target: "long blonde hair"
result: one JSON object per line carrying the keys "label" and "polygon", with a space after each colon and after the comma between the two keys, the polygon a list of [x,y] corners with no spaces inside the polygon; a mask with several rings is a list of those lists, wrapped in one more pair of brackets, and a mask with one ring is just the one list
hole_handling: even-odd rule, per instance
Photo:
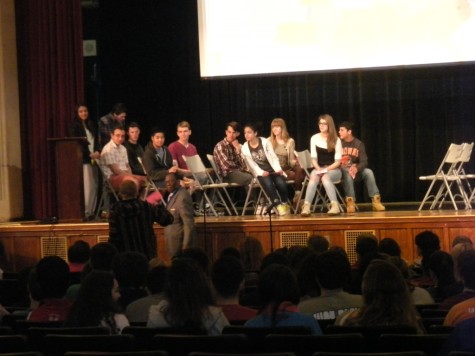
{"label": "long blonde hair", "polygon": [[333,117],[331,115],[327,114],[323,114],[318,117],[317,122],[318,126],[318,122],[322,119],[327,121],[328,129],[327,148],[329,152],[333,152],[335,149],[336,143],[338,139],[338,137]]}
{"label": "long blonde hair", "polygon": [[275,118],[271,123],[271,132],[270,137],[269,139],[274,149],[278,145],[277,138],[273,132],[273,130],[272,132],[273,127],[277,126],[281,127],[282,131],[281,137],[284,142],[287,142],[290,137],[284,119],[280,118]]}

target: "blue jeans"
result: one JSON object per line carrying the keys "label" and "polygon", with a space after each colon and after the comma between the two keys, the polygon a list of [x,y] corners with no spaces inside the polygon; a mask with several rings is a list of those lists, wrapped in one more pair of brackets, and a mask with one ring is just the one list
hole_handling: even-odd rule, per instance
{"label": "blue jeans", "polygon": [[328,197],[330,201],[337,201],[337,195],[336,191],[335,182],[339,182],[341,180],[342,174],[340,169],[334,169],[336,170],[331,170],[326,173],[322,175],[317,175],[314,169],[310,175],[310,180],[307,187],[305,198],[305,202],[312,203],[314,199],[318,185],[321,181],[323,185]]}
{"label": "blue jeans", "polygon": [[350,197],[355,198],[354,183],[361,181],[363,181],[365,185],[370,198],[372,198],[376,195],[379,195],[379,190],[376,183],[373,171],[369,168],[364,168],[361,172],[359,171],[356,175],[354,180],[346,169],[342,169],[342,183],[345,194],[346,197]]}
{"label": "blue jeans", "polygon": [[271,174],[268,176],[258,176],[258,180],[265,192],[273,203],[277,200],[284,202],[288,202],[288,196],[286,179],[283,175]]}

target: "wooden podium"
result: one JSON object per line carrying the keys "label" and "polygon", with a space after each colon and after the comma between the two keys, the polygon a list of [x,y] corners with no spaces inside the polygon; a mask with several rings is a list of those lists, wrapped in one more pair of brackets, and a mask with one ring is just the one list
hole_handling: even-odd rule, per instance
{"label": "wooden podium", "polygon": [[55,169],[56,184],[55,189],[57,209],[57,217],[61,220],[82,220],[85,211],[84,200],[83,167],[83,157],[81,144],[88,139],[85,137],[66,137],[62,138],[48,138],[48,141],[54,145]]}

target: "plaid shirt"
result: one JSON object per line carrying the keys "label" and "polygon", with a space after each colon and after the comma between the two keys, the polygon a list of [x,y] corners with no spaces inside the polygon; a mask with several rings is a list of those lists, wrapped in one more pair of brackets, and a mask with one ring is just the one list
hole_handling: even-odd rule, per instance
{"label": "plaid shirt", "polygon": [[239,170],[241,171],[245,170],[245,165],[242,158],[240,154],[237,153],[235,147],[225,139],[217,143],[214,149],[213,154],[220,176],[226,177],[231,171]]}
{"label": "plaid shirt", "polygon": [[101,153],[101,163],[105,174],[107,178],[111,178],[109,177],[114,174],[108,166],[112,164],[117,164],[121,170],[125,171],[129,168],[128,157],[126,148],[122,145],[116,145],[111,139],[110,142],[105,145]]}

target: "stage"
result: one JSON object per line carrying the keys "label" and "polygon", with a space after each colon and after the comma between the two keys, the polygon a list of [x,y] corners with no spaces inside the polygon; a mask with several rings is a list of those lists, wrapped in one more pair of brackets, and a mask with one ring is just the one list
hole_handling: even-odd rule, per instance
{"label": "stage", "polygon": [[[282,247],[296,245],[305,245],[308,237],[316,234],[326,236],[331,244],[343,247],[348,253],[351,260],[355,260],[354,246],[357,236],[363,232],[371,232],[379,238],[392,237],[400,244],[403,256],[410,263],[417,255],[414,245],[414,238],[420,231],[431,230],[440,237],[442,250],[449,251],[453,239],[458,235],[470,236],[475,243],[475,210],[426,210],[419,212],[415,205],[387,204],[387,212],[373,212],[361,205],[360,211],[352,215],[344,214],[336,216],[329,216],[325,213],[318,212],[305,219],[299,215],[280,216],[256,216],[252,215],[240,216],[200,216],[195,218],[198,232],[197,245],[206,251],[211,260],[216,259],[222,249],[231,246],[238,247],[241,240],[246,236],[254,236],[260,239],[266,252]],[[39,224],[35,221],[0,223],[0,240],[5,245],[6,265],[3,270],[16,271],[35,263],[44,255],[58,255],[66,259],[67,247],[77,240],[85,240],[91,245],[108,240],[108,224],[106,220],[89,222],[74,222],[51,224]],[[164,249],[163,228],[156,224],[155,230],[158,241],[159,255],[163,260],[168,260]]]}

